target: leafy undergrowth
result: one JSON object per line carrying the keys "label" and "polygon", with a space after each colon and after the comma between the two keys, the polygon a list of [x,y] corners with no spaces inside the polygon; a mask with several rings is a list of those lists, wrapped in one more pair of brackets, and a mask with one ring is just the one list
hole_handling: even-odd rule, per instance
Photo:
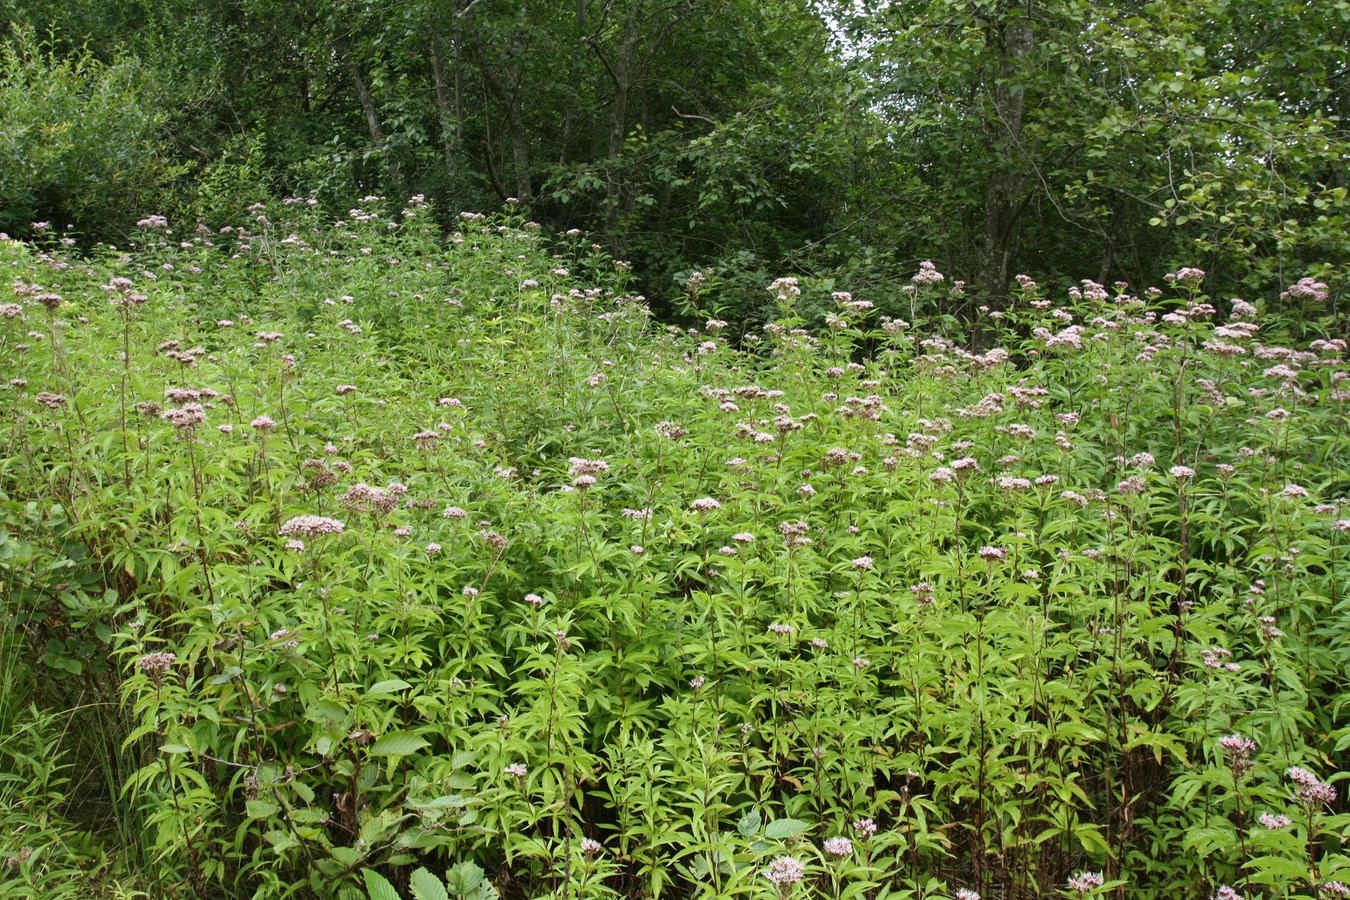
{"label": "leafy undergrowth", "polygon": [[[6,896],[931,897],[1334,897],[1350,879],[1342,769],[1350,737],[1343,693],[1350,654],[1345,343],[1292,340],[1261,304],[1205,298],[1202,272],[1183,269],[1140,297],[1088,283],[1052,300],[1026,278],[1012,307],[989,318],[981,351],[842,294],[810,329],[793,311],[807,302],[790,278],[774,283],[779,320],[737,340],[716,320],[690,333],[653,324],[641,299],[623,293],[623,269],[581,243],[557,257],[526,222],[468,216],[446,242],[416,202],[391,221],[365,210],[332,227],[291,203],[236,232],[177,234],[149,218],[141,245],[81,260],[49,247],[0,242],[12,302],[0,308],[4,435],[0,545],[4,592],[0,878]],[[1326,286],[1305,280],[1280,301],[1313,334]],[[915,277],[915,309],[948,287],[928,266]]]}

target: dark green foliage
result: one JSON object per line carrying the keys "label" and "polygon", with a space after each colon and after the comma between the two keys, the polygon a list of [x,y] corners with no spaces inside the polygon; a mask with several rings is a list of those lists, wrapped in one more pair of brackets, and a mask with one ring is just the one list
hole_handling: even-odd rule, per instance
{"label": "dark green foliage", "polygon": [[128,57],[105,64],[88,55],[79,54],[62,59],[43,51],[28,35],[0,45],[0,188],[0,231],[16,236],[30,236],[34,221],[45,221],[52,230],[64,231],[67,226],[104,233],[125,225],[127,210],[154,210],[167,198],[178,168],[157,144],[166,116],[146,95],[150,75],[142,64]]}
{"label": "dark green foliage", "polygon": [[[1270,294],[1315,267],[1323,278],[1350,261],[1345,224],[1350,0],[1273,4],[1232,0],[1140,0],[1111,4],[1074,0],[903,0],[882,4],[702,0],[373,2],[7,0],[19,62],[9,62],[8,132],[19,135],[4,179],[6,226],[14,234],[31,219],[69,221],[92,239],[118,239],[115,204],[192,218],[230,215],[244,198],[309,196],[339,215],[367,195],[430,196],[447,212],[494,209],[514,196],[550,234],[582,229],[615,257],[632,260],[639,288],[666,317],[688,271],[710,267],[724,279],[789,271],[842,288],[894,295],[905,273],[929,255],[971,289],[942,310],[970,321],[980,305],[1005,303],[1013,274],[1031,270],[1061,285],[1086,274],[1104,283],[1146,279],[1161,265],[1204,264],[1216,294]],[[741,325],[758,324],[761,304],[726,297],[720,315]],[[31,138],[35,128],[72,128],[50,148]],[[71,93],[90,109],[68,117]]]}
{"label": "dark green foliage", "polygon": [[[1326,340],[1328,289],[1313,281],[1256,304],[1211,303],[1198,270],[1178,270],[1156,292],[1083,284],[1060,303],[1025,279],[1007,310],[981,322],[989,349],[969,349],[941,318],[904,322],[821,282],[758,284],[773,321],[734,342],[716,320],[690,333],[660,328],[625,285],[630,273],[584,244],[557,256],[522,215],[461,216],[446,240],[420,200],[389,217],[376,197],[333,224],[305,200],[262,205],[227,232],[157,222],[135,233],[135,249],[86,258],[0,241],[9,299],[0,305],[0,625],[0,890],[7,896],[507,897],[870,896],[949,898],[961,887],[992,897],[1055,896],[1079,873],[1102,873],[1099,897],[1209,897],[1224,883],[1268,899],[1324,895],[1350,876],[1345,805],[1348,539],[1345,344]],[[958,299],[942,274],[926,266],[895,299],[920,313]],[[691,289],[758,306],[718,275]]]}

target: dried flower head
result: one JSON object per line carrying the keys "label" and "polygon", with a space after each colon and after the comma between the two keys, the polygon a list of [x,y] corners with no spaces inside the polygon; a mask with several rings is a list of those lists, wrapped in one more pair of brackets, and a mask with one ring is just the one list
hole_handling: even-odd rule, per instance
{"label": "dried flower head", "polygon": [[169,652],[156,652],[143,655],[137,659],[135,664],[138,669],[149,677],[157,687],[161,685],[165,677],[177,659],[176,654]]}

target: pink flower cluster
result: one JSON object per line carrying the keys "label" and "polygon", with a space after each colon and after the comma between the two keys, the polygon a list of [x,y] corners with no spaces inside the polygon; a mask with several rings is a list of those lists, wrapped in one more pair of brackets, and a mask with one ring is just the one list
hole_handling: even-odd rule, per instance
{"label": "pink flower cluster", "polygon": [[342,522],[332,518],[312,515],[295,516],[282,524],[279,529],[279,534],[286,537],[293,536],[312,538],[323,536],[340,534],[346,529]]}

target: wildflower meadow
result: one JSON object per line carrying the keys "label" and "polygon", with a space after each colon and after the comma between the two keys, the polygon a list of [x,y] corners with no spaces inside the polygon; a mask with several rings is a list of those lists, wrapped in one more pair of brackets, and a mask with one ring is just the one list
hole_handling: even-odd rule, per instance
{"label": "wildflower meadow", "polygon": [[[1329,898],[1349,896],[1350,598],[1350,363],[1332,284],[1296,273],[1281,296],[1210,296],[1200,268],[1157,273],[1156,284],[1045,286],[1019,275],[1010,303],[962,323],[940,313],[962,286],[928,263],[886,301],[787,273],[746,299],[732,272],[699,269],[683,282],[684,326],[661,324],[630,286],[628,268],[579,233],[548,237],[510,206],[495,216],[465,213],[446,235],[420,196],[398,205],[371,196],[337,223],[303,199],[256,206],[245,223],[216,230],[149,215],[126,243],[77,251],[58,229],[0,243],[0,894],[6,897],[509,898]],[[721,306],[773,306],[768,322],[727,324]]]}

